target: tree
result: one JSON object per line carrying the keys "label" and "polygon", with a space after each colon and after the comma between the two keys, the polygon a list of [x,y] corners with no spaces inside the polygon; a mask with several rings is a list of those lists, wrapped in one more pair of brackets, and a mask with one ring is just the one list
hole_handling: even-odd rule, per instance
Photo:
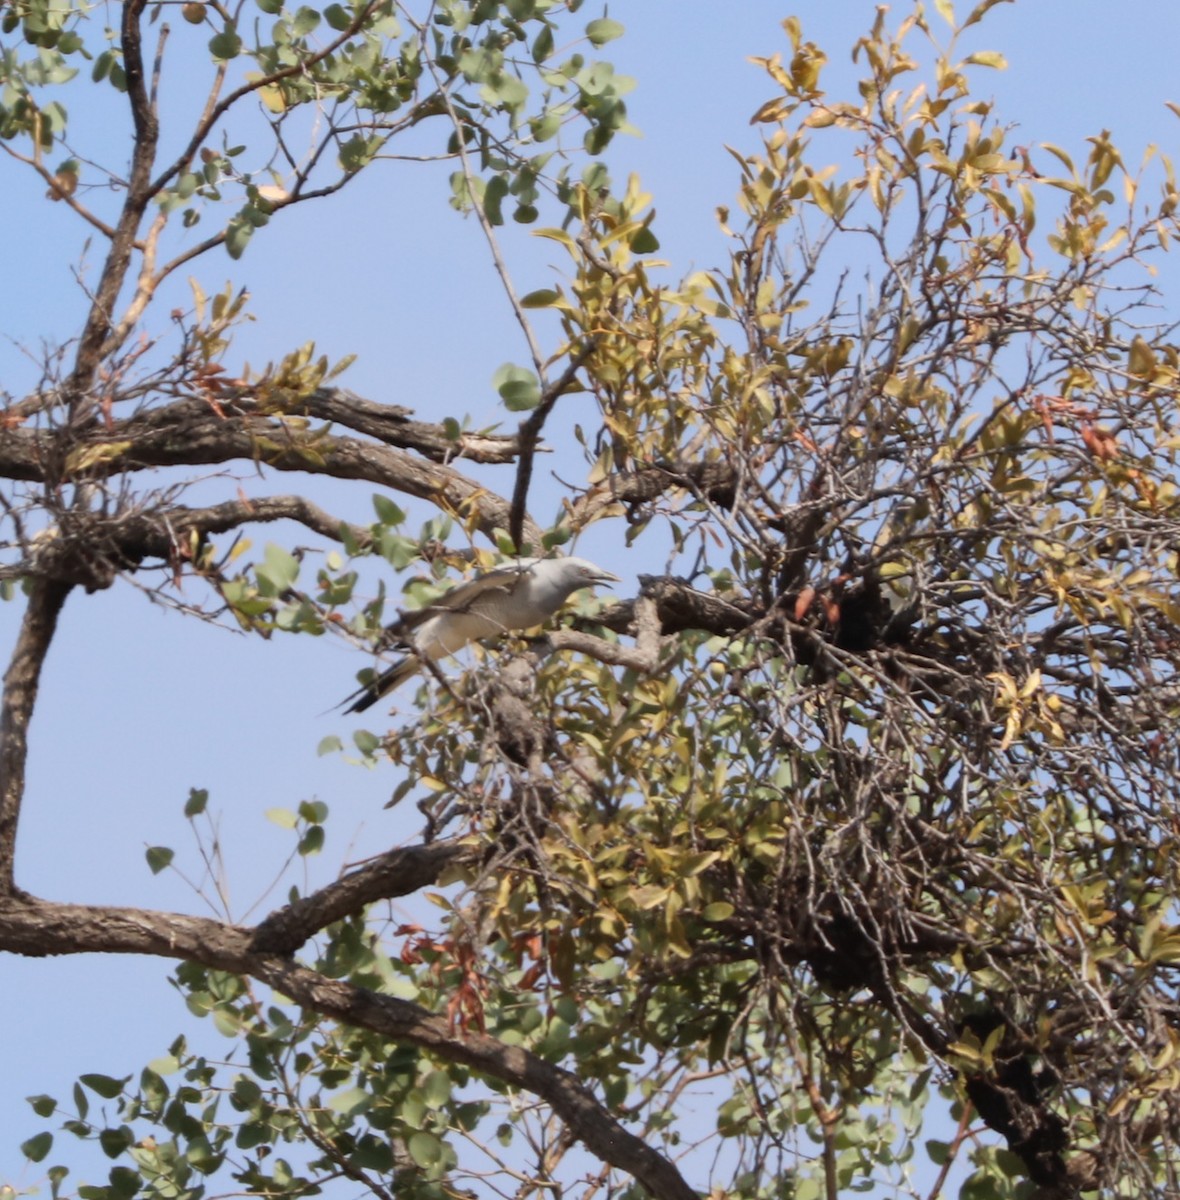
{"label": "tree", "polygon": [[[3,144],[107,240],[108,253],[77,343],[31,395],[10,402],[0,448],[10,560],[26,613],[0,710],[0,947],[19,954],[98,952],[168,956],[188,1005],[242,1040],[242,1063],[222,1068],[178,1040],[167,1063],[123,1079],[85,1076],[64,1127],[115,1159],[108,1183],[85,1198],[202,1196],[209,1187],[296,1196],[344,1179],[379,1196],[560,1190],[830,1197],[879,1185],[935,1196],[955,1164],[970,1164],[962,1196],[1172,1195],[1177,1191],[1177,661],[1176,345],[1149,272],[1176,232],[1177,183],[1165,158],[1132,171],[1105,134],[1080,166],[1055,146],[1011,147],[974,74],[1004,65],[998,52],[961,48],[998,0],[984,0],[959,26],[918,6],[893,29],[883,12],[854,49],[865,78],[851,101],[821,89],[825,54],[788,18],[786,52],[762,59],[772,93],[755,115],[763,147],[738,159],[739,209],[720,213],[734,247],[728,264],[669,285],[656,262],[652,211],[637,182],[615,195],[597,167],[576,182],[534,145],[577,116],[595,153],[626,118],[610,69],[575,56],[552,64],[557,5],[446,3],[420,22],[383,7],[276,10],[271,41],[248,47],[243,15],[186,4],[185,19],[212,25],[215,91],[181,156],[161,166],[151,68],[141,47],[151,11],[133,0],[93,72],[124,90],[137,138],[117,213],[104,216],[79,200],[81,154],[48,168],[65,112],[36,98],[88,50],[90,14],[51,5],[9,5],[4,24],[38,51],[9,72]],[[355,740],[368,759],[400,768],[394,799],[419,798],[422,840],[382,854],[248,927],[193,916],[56,903],[21,891],[13,853],[38,676],[62,605],[123,575],[209,588],[223,616],[254,632],[377,634],[388,613],[360,584],[372,560],[415,570],[406,603],[422,604],[471,560],[546,550],[605,519],[676,567],[547,637],[492,646],[474,670],[423,681],[411,718]],[[167,274],[200,252],[244,252],[249,235],[287,207],[341,189],[407,127],[440,122],[458,161],[454,194],[493,234],[509,195],[527,222],[550,187],[565,223],[542,231],[569,260],[567,283],[513,300],[534,359],[498,377],[506,410],[525,413],[515,434],[476,432],[345,393],[307,348],[247,379],[225,365],[227,334],[244,303],[233,289],[174,318],[175,350],[143,352],[131,341]],[[302,494],[183,504],[188,467],[246,461],[273,472],[363,480],[436,509],[418,537],[384,495],[371,526],[346,525]],[[594,396],[600,423],[576,430],[589,473],[548,527],[529,510],[535,452],[574,389]],[[343,552],[316,572],[278,545],[251,562],[225,536],[279,518],[296,521]],[[238,175],[222,126],[245,101],[264,105],[281,181]],[[390,926],[377,905],[433,887],[434,926]],[[291,818],[303,855],[323,847],[326,808],[307,802]],[[57,1100],[33,1098],[50,1127],[24,1144],[31,1159],[57,1161]],[[165,238],[175,212],[216,232],[167,260]],[[561,323],[548,356],[529,316],[542,309]],[[584,28],[593,45],[619,32],[605,17]],[[457,469],[463,459],[501,469],[478,482]],[[242,207],[222,225],[214,203],[227,193]],[[139,482],[146,467],[168,469],[163,488]],[[114,1106],[92,1119],[86,1088]]]}

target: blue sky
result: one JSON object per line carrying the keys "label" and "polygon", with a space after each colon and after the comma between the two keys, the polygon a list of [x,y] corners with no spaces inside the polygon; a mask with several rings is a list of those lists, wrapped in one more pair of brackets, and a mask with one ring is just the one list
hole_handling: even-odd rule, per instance
{"label": "blue sky", "polygon": [[[48,663],[33,731],[28,794],[18,853],[19,884],[47,898],[200,910],[199,901],[172,876],[151,877],[142,857],[145,844],[171,844],[190,868],[196,862],[180,811],[190,786],[207,787],[218,812],[236,913],[244,913],[289,847],[263,812],[316,796],[333,809],[327,851],[312,867],[313,883],[329,879],[340,865],[415,836],[414,809],[383,811],[393,778],[314,754],[321,736],[350,729],[348,720],[322,712],[348,692],[363,657],[340,642],[309,638],[247,639],[162,611],[123,585],[101,594],[71,599]],[[259,363],[313,339],[329,357],[360,356],[343,382],[369,398],[488,423],[501,419],[490,377],[501,362],[527,357],[502,300],[475,222],[447,207],[446,170],[395,165],[374,170],[320,211],[305,205],[263,232],[238,265],[216,254],[194,269],[208,291],[230,279],[249,285],[255,319],[229,358]],[[790,9],[762,0],[615,0],[609,11],[629,32],[602,53],[639,82],[628,107],[643,136],[619,139],[607,157],[616,180],[635,170],[655,197],[658,237],[675,274],[719,263],[727,250],[713,213],[736,192],[736,165],[723,147],[756,148],[748,117],[774,90],[747,56],[787,49],[779,21],[792,11],[832,58],[823,82],[834,94],[857,77],[846,51],[875,13],[868,0],[797,3]],[[1180,44],[1180,9],[1173,0],[1076,0],[1052,5],[1025,0],[996,9],[964,49],[999,49],[1010,62],[1007,72],[978,71],[979,89],[997,98],[999,119],[1020,124],[1014,142],[1053,141],[1084,160],[1087,136],[1109,129],[1131,163],[1147,142],[1180,151],[1180,123],[1163,104],[1180,98],[1174,48]],[[91,957],[54,961],[4,959],[0,976],[0,1181],[28,1187],[40,1174],[23,1168],[16,1144],[40,1127],[22,1097],[42,1091],[64,1097],[78,1072],[129,1073],[160,1053],[187,1022],[166,979],[168,963]],[[0,329],[27,346],[70,335],[81,300],[71,277],[85,236],[63,207],[43,202],[44,187],[0,157],[0,209],[8,234],[0,293]],[[521,292],[549,284],[562,265],[550,246],[509,228],[503,240]],[[578,548],[625,577],[619,594],[632,594],[636,571],[654,569],[623,549],[621,533],[604,525]],[[367,486],[316,483],[316,499],[343,517],[364,522],[372,514]],[[11,344],[0,343],[0,386],[16,392],[29,383],[28,367]],[[0,606],[0,644],[8,655],[20,610]],[[214,1056],[227,1048],[210,1027],[200,1033]],[[578,479],[579,462],[559,455],[565,474]]]}

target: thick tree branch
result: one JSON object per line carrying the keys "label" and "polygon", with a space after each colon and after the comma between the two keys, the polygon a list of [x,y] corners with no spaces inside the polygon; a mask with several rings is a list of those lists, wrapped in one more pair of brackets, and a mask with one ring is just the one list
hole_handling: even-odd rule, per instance
{"label": "thick tree branch", "polygon": [[[50,483],[81,478],[93,481],[147,468],[192,465],[223,465],[236,460],[250,461],[279,470],[363,480],[432,502],[444,510],[469,518],[474,513],[476,527],[488,534],[508,527],[510,503],[445,463],[427,461],[407,451],[303,428],[245,402],[233,413],[217,411],[205,400],[188,399],[117,422],[109,429],[94,424],[74,441],[65,456],[51,454],[51,435],[36,429],[11,429],[0,443],[0,477]],[[539,541],[540,532],[530,521],[528,536]],[[60,471],[46,467],[64,457]],[[342,403],[338,395],[331,403]]]}
{"label": "thick tree branch", "polygon": [[372,541],[369,528],[345,522],[296,494],[226,502],[204,508],[193,508],[177,505],[107,515],[74,508],[61,514],[59,523],[50,532],[32,540],[25,560],[0,568],[0,578],[22,578],[26,576],[53,580],[94,591],[110,586],[119,571],[133,569],[147,558],[175,564],[193,556],[193,535],[200,537],[226,532],[252,524],[291,520],[330,540],[366,547]]}
{"label": "thick tree branch", "polygon": [[254,931],[204,918],[136,909],[46,903],[29,898],[0,898],[0,949],[32,957],[93,952],[146,954],[189,961],[261,981],[308,1010],[427,1050],[442,1060],[463,1065],[542,1098],[593,1154],[639,1181],[658,1200],[700,1200],[674,1165],[619,1123],[575,1076],[522,1048],[505,1044],[486,1034],[468,1032],[458,1037],[448,1021],[416,1005],[327,977],[287,959],[253,950]]}
{"label": "thick tree branch", "polygon": [[[753,603],[745,598],[725,599],[713,593],[700,592],[684,580],[667,577],[641,576],[642,596],[654,603],[658,615],[661,634],[667,635],[688,630],[700,630],[723,636],[731,636],[748,629],[761,614]],[[618,633],[626,633],[634,627],[638,616],[638,601],[622,601],[607,606],[590,622]]]}
{"label": "thick tree branch", "polygon": [[575,630],[563,629],[555,630],[548,635],[548,640],[555,650],[574,650],[605,663],[624,667],[642,674],[652,674],[660,668],[661,627],[658,606],[652,597],[644,593],[633,604],[634,620],[629,630],[634,633],[636,644],[634,649]]}
{"label": "thick tree branch", "polygon": [[411,894],[437,881],[446,868],[477,858],[477,852],[471,847],[454,841],[394,849],[370,861],[331,884],[272,913],[255,928],[250,948],[259,953],[292,954],[316,933],[330,924],[358,912],[367,905],[376,901]]}
{"label": "thick tree branch", "polygon": [[348,390],[323,387],[293,404],[287,411],[340,425],[389,445],[418,452],[433,461],[448,462],[461,458],[477,462],[496,464],[513,462],[521,453],[522,437],[489,433],[461,432],[457,438],[451,438],[441,424],[415,420],[411,409],[367,400]]}
{"label": "thick tree branch", "polygon": [[24,789],[28,745],[27,740],[28,725],[34,708],[42,666],[55,632],[58,616],[72,585],[56,581],[39,580],[32,584],[19,636],[4,680],[3,695],[0,705],[0,896],[13,895],[15,888],[15,844]]}
{"label": "thick tree branch", "polygon": [[581,527],[621,509],[627,510],[652,501],[672,491],[686,490],[707,500],[719,508],[726,509],[732,506],[739,474],[733,464],[725,461],[699,461],[674,463],[614,474],[608,480],[579,497],[572,506],[572,518],[576,526]]}
{"label": "thick tree branch", "polygon": [[185,536],[194,532],[205,535],[227,532],[249,524],[291,520],[330,540],[343,541],[345,533],[354,545],[365,547],[371,540],[370,530],[366,527],[345,522],[298,495],[282,495],[249,500],[230,501],[200,509],[187,508],[182,506],[144,512],[128,520],[115,534],[123,559],[137,559],[149,557],[167,559],[172,555]]}

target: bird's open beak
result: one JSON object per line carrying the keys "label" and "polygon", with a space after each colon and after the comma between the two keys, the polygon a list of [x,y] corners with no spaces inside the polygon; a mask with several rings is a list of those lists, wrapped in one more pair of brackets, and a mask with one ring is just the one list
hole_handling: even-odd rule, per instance
{"label": "bird's open beak", "polygon": [[615,582],[621,582],[621,577],[600,568],[592,581],[595,584],[607,584]]}

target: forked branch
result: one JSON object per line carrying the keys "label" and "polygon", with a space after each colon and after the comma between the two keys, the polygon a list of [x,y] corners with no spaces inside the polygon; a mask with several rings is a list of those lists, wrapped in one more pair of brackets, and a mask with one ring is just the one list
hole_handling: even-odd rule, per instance
{"label": "forked branch", "polygon": [[543,1099],[593,1154],[639,1181],[658,1200],[699,1200],[697,1195],[670,1161],[625,1128],[575,1076],[521,1047],[506,1044],[486,1034],[468,1031],[457,1035],[448,1020],[407,1001],[395,999],[303,967],[290,958],[256,951],[258,933],[276,920],[272,916],[257,931],[198,917],[140,909],[54,904],[23,897],[0,898],[0,949],[28,956],[101,952],[145,954],[188,961],[261,981],[307,1010],[427,1050],[441,1060],[462,1065]]}

